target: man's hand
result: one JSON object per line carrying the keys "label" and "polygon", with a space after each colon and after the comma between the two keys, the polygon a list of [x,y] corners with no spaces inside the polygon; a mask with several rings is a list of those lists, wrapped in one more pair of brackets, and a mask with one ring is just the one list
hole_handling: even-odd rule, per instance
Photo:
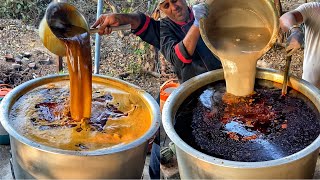
{"label": "man's hand", "polygon": [[304,36],[303,32],[299,29],[300,30],[293,31],[289,37],[288,38],[286,44],[286,48],[287,56],[290,56],[299,49],[300,49],[302,45],[304,42]]}
{"label": "man's hand", "polygon": [[102,14],[98,19],[92,26],[92,28],[94,28],[98,27],[99,31],[98,33],[99,35],[110,34],[112,31],[113,30],[109,27],[115,26],[119,26],[121,24],[120,20],[117,16],[117,14]]}
{"label": "man's hand", "polygon": [[201,18],[204,18],[208,16],[208,5],[204,3],[200,3],[200,4],[195,5],[192,7],[193,13],[195,18],[193,26],[194,24],[197,27],[199,27],[199,22]]}

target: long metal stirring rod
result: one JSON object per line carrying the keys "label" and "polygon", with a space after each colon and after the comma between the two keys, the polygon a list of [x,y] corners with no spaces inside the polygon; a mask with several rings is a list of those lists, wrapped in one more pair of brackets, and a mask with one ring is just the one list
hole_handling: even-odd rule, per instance
{"label": "long metal stirring rod", "polygon": [[287,93],[287,86],[289,77],[288,74],[289,76],[289,71],[292,57],[290,54],[290,56],[286,56],[286,63],[283,77],[284,77],[282,89],[282,96],[285,96]]}
{"label": "long metal stirring rod", "polygon": [[[131,28],[131,24],[127,24],[125,25],[118,26],[114,27],[111,27],[112,31],[126,30],[130,30]],[[96,33],[100,30],[97,28],[93,28],[88,31],[92,34],[95,33]]]}

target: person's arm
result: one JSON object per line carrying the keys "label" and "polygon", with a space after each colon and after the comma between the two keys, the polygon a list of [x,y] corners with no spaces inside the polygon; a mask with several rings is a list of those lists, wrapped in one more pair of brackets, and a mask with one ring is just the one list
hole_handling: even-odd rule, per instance
{"label": "person's arm", "polygon": [[177,70],[178,70],[182,69],[185,64],[188,64],[192,62],[192,56],[190,56],[183,42],[183,41],[174,33],[180,29],[174,29],[178,27],[176,27],[171,24],[170,21],[164,20],[160,22],[160,30],[161,28],[160,35],[160,43],[161,45],[160,50],[163,55],[164,55],[165,59],[169,61],[175,68]]}
{"label": "person's arm", "polygon": [[288,30],[293,31],[296,27],[296,26],[301,24],[303,22],[303,18],[302,14],[298,11],[292,11],[284,14],[280,17],[280,26],[282,31],[286,33],[290,31]]}
{"label": "person's arm", "polygon": [[300,30],[300,25],[303,21],[303,17],[301,13],[300,12],[295,10],[295,11],[288,12],[281,16],[280,19],[280,27],[283,32],[288,33],[289,36],[286,42],[286,48],[287,56],[290,56],[299,49],[300,49],[302,45],[304,42],[304,35],[301,29]]}
{"label": "person's arm", "polygon": [[172,65],[176,67],[177,70],[181,69],[184,65],[192,63],[192,58],[198,41],[200,36],[199,25],[199,20],[204,17],[207,17],[208,11],[207,6],[203,3],[193,6],[193,11],[195,19],[193,24],[187,33],[185,37],[181,40],[176,36],[173,27],[171,27],[169,23],[165,21],[161,22],[160,29],[161,29],[160,34],[161,53],[164,55],[167,60],[171,62]]}
{"label": "person's arm", "polygon": [[92,26],[92,28],[99,28],[99,35],[110,34],[112,31],[112,27],[128,24],[132,25],[131,26],[131,31],[138,36],[144,41],[154,46],[159,49],[160,49],[160,22],[152,19],[148,16],[147,16],[142,13],[132,13],[124,14],[116,13],[114,14],[105,14],[101,15],[98,19]]}
{"label": "person's arm", "polygon": [[195,18],[194,23],[191,27],[183,40],[183,43],[186,49],[188,54],[192,56],[196,48],[196,46],[200,36],[199,23],[200,19],[208,16],[208,8],[206,4],[205,3],[201,3],[197,5],[194,5],[192,8],[193,13]]}
{"label": "person's arm", "polygon": [[102,14],[98,19],[92,26],[92,28],[98,28],[99,30],[99,35],[108,34],[110,34],[112,31],[113,30],[109,27],[112,27],[129,24],[131,25],[131,29],[136,29],[141,23],[140,15],[136,13],[125,14],[117,13],[113,13],[111,14]]}
{"label": "person's arm", "polygon": [[187,52],[189,55],[193,55],[196,48],[196,46],[200,36],[200,32],[199,27],[197,27],[194,25],[192,25],[188,32],[183,40],[183,43],[185,47]]}
{"label": "person's arm", "polygon": [[139,13],[140,17],[140,24],[137,28],[132,30],[132,34],[133,33],[138,36],[144,41],[154,46],[158,49],[160,49],[160,21],[157,21],[142,13]]}

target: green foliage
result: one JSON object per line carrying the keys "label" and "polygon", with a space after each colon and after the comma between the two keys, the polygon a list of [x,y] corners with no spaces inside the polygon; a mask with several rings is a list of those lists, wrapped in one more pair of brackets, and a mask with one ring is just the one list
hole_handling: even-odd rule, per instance
{"label": "green foliage", "polygon": [[[26,23],[30,25],[38,26],[42,18],[44,17],[45,11],[48,5],[52,0],[0,0],[0,19],[19,19]],[[157,4],[157,0],[151,0],[150,6],[148,6],[148,0],[112,0],[115,4],[119,10],[119,12],[126,13],[137,11],[144,12],[144,13],[151,12],[153,8]],[[90,24],[94,22],[96,18],[96,10],[97,2],[94,0],[68,0],[68,2],[78,8],[83,14],[87,19]],[[109,6],[104,3],[104,13],[108,13],[112,12]]]}
{"label": "green foliage", "polygon": [[137,62],[131,61],[128,66],[129,71],[130,71],[134,74],[139,74],[141,71],[142,67],[141,63]]}
{"label": "green foliage", "polygon": [[135,49],[134,52],[135,55],[141,56],[141,55],[146,53],[147,52],[143,49]]}
{"label": "green foliage", "polygon": [[38,25],[45,13],[45,12],[47,5],[52,1],[50,0],[2,0],[5,1],[1,4],[0,11],[0,18],[5,19],[20,19],[25,22],[34,25]]}

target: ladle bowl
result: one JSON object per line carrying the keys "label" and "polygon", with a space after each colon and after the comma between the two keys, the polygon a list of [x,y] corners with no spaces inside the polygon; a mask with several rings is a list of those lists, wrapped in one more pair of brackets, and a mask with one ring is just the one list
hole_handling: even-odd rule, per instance
{"label": "ladle bowl", "polygon": [[279,18],[274,6],[270,0],[245,0],[247,1],[239,0],[228,1],[218,0],[208,0],[207,3],[209,7],[209,17],[200,20],[200,33],[206,45],[221,61],[224,71],[226,79],[226,84],[227,92],[237,96],[246,96],[253,93],[254,85],[254,74],[256,70],[256,64],[258,59],[263,55],[272,47],[278,36],[279,26]]}
{"label": "ladle bowl", "polygon": [[69,26],[76,26],[84,29],[89,32],[89,27],[83,15],[73,6],[67,3],[63,2],[51,2],[48,6],[44,17],[41,22],[39,26],[39,32],[40,38],[47,49],[53,53],[59,56],[66,56],[66,49],[65,45],[62,40],[58,39],[61,37],[61,33],[51,28],[56,27],[64,28],[60,25]]}
{"label": "ladle bowl", "polygon": [[[53,53],[59,56],[66,56],[66,49],[65,45],[63,41],[64,38],[70,38],[77,34],[81,34],[85,32],[92,33],[97,33],[99,29],[98,28],[94,29],[90,29],[84,16],[80,12],[77,8],[65,2],[56,2],[54,1],[49,4],[46,10],[45,16],[40,23],[39,28],[39,35],[41,40],[46,48]],[[112,31],[127,30],[131,29],[131,24],[125,24],[127,25],[122,25],[114,27],[111,27]],[[71,28],[77,28],[78,31],[74,31],[70,33]]]}
{"label": "ladle bowl", "polygon": [[200,26],[199,26],[201,35],[206,45],[215,55],[219,56],[219,49],[218,44],[212,44],[209,39],[210,30],[216,28],[234,28],[235,30],[234,34],[237,34],[236,29],[238,27],[257,28],[262,27],[266,27],[270,31],[271,37],[269,41],[266,45],[261,51],[262,55],[268,51],[273,45],[277,39],[279,30],[279,17],[277,12],[272,1],[268,0],[245,0],[247,1],[239,0],[228,1],[218,0],[207,0],[206,2],[209,8],[209,17],[200,20]]}

